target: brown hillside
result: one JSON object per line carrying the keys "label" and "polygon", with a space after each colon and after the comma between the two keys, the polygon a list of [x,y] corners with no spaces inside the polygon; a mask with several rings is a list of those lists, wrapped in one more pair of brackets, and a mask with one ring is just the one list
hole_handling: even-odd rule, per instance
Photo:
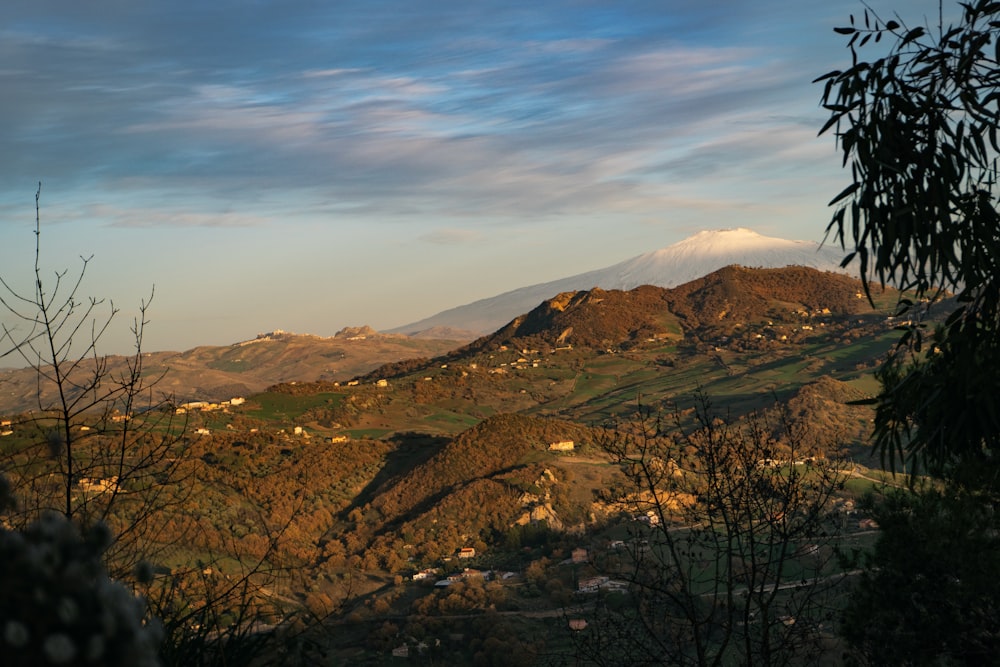
{"label": "brown hillside", "polygon": [[561,294],[543,303],[526,315],[516,319],[492,336],[493,340],[506,341],[525,340],[555,346],[565,343],[599,349],[617,345],[644,332],[652,333],[664,328],[662,320],[668,313],[665,289],[651,286],[643,286],[629,291],[607,291],[596,288],[590,291]]}
{"label": "brown hillside", "polygon": [[564,345],[601,350],[629,346],[648,339],[689,332],[729,333],[735,325],[754,322],[799,320],[803,313],[827,312],[834,317],[873,311],[863,295],[862,283],[850,276],[797,266],[774,269],[749,268],[733,265],[672,289],[649,286],[641,286],[629,291],[594,289],[587,291],[561,293],[514,320],[493,334],[482,337],[441,357],[413,359],[381,367],[365,378],[396,377],[506,346],[516,349],[551,349]]}
{"label": "brown hillside", "polygon": [[458,435],[425,461],[379,485],[370,502],[357,505],[346,514],[355,524],[342,539],[348,553],[362,554],[374,565],[384,566],[402,547],[401,539],[417,546],[411,554],[435,558],[481,536],[502,534],[525,509],[521,500],[525,488],[543,474],[544,466],[535,460],[553,441],[572,440],[582,444],[589,440],[590,429],[570,422],[513,414],[500,414],[483,421]]}
{"label": "brown hillside", "polygon": [[849,443],[866,442],[874,412],[871,406],[856,404],[866,397],[863,392],[848,384],[830,377],[823,376],[802,386],[784,405],[785,415],[806,448],[829,453],[844,453]]}
{"label": "brown hillside", "polygon": [[[365,326],[351,330],[345,329],[335,337],[274,333],[263,335],[253,340],[222,347],[201,346],[184,352],[155,352],[143,354],[144,377],[159,378],[155,388],[155,398],[170,397],[178,402],[196,400],[219,401],[255,393],[281,382],[344,381],[389,363],[412,358],[424,358],[441,354],[457,346],[460,342],[435,339],[418,340],[399,335],[382,335]],[[14,414],[52,405],[56,398],[55,387],[38,385],[36,372],[30,369],[0,370],[0,415]],[[104,359],[110,376],[115,377],[121,374],[132,358],[110,355]]]}
{"label": "brown hillside", "polygon": [[390,482],[378,495],[372,506],[383,519],[391,521],[421,504],[440,497],[454,487],[479,478],[487,478],[516,465],[531,451],[546,451],[548,443],[568,439],[580,440],[587,429],[572,423],[514,414],[503,414],[491,417],[462,433],[429,460],[401,477]]}
{"label": "brown hillside", "polygon": [[842,315],[870,311],[870,306],[862,296],[862,285],[858,280],[849,276],[797,266],[774,269],[747,268],[739,266],[730,266],[668,291],[667,302],[671,311],[678,315],[689,329],[716,324],[721,321],[756,321],[800,310],[808,312],[827,309],[833,314]]}
{"label": "brown hillside", "polygon": [[679,322],[685,331],[773,319],[786,319],[804,312],[828,311],[833,315],[847,315],[871,310],[858,280],[845,275],[820,271],[805,267],[762,269],[729,266],[673,289],[644,286],[626,292],[600,289],[562,294],[543,303],[529,313],[516,319],[497,332],[470,345],[469,350],[505,344],[521,347],[556,346],[563,344],[599,349],[617,346],[663,334],[673,322]]}

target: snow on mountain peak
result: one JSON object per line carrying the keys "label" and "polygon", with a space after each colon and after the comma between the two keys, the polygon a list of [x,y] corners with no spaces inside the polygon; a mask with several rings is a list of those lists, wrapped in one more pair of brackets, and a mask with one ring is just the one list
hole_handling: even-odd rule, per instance
{"label": "snow on mountain peak", "polygon": [[840,271],[839,264],[842,255],[838,250],[820,247],[816,242],[787,240],[765,236],[746,228],[719,230],[703,231],[665,248],[639,256],[615,266],[618,282],[615,289],[630,289],[643,284],[651,284],[663,287],[673,287],[704,276],[725,266],[736,264],[747,267],[778,268],[795,264],[828,271]]}
{"label": "snow on mountain peak", "polygon": [[665,248],[655,251],[650,255],[680,255],[689,254],[703,257],[729,255],[740,255],[749,256],[753,253],[763,250],[770,252],[774,251],[807,249],[814,252],[817,248],[817,244],[806,241],[793,241],[765,236],[746,228],[703,231]]}

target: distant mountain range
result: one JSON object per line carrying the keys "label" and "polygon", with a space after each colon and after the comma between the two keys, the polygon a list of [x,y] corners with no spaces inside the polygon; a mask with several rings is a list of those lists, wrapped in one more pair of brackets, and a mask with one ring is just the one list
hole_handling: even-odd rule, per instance
{"label": "distant mountain range", "polygon": [[[856,284],[799,273],[783,275],[782,283],[725,267],[768,268],[799,266],[840,273],[840,251],[810,242],[769,238],[746,229],[701,232],[681,242],[606,268],[516,290],[449,310],[416,323],[381,333],[366,327],[346,328],[330,339],[277,331],[228,346],[195,348],[184,352],[155,352],[144,354],[144,367],[151,376],[163,375],[157,389],[180,400],[219,400],[256,393],[275,383],[347,380],[391,363],[407,368],[407,360],[429,359],[458,350],[464,342],[482,346],[508,339],[534,338],[552,345],[566,343],[597,348],[630,344],[645,337],[702,327],[710,321],[723,326],[731,318],[750,320],[761,317],[775,300],[810,307],[829,304],[834,295],[855,302]],[[0,370],[0,415],[33,409],[52,400],[46,392],[39,398],[36,374],[31,369]],[[108,357],[110,369],[126,363],[124,357]],[[631,294],[623,293],[645,284],[654,287]],[[662,294],[662,289],[684,286],[673,294]],[[783,293],[793,283],[795,294]]]}
{"label": "distant mountain range", "polygon": [[824,271],[845,272],[840,263],[845,253],[838,248],[807,241],[794,241],[765,236],[746,228],[703,231],[670,246],[638,256],[612,266],[545,283],[524,287],[443,311],[425,319],[390,330],[386,333],[400,333],[412,336],[458,338],[479,336],[493,332],[557,294],[598,288],[606,290],[630,290],[643,284],[671,288],[695,280],[726,266],[737,265],[749,268],[779,268],[787,266],[804,266]]}

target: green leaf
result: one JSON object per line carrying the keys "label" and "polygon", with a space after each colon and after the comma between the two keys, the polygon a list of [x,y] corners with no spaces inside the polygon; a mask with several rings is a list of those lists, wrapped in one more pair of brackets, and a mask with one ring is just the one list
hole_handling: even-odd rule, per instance
{"label": "green leaf", "polygon": [[855,182],[843,190],[827,204],[831,206],[849,196],[859,189],[861,184],[859,182]]}
{"label": "green leaf", "polygon": [[838,76],[842,73],[841,70],[834,70],[812,80],[811,83],[816,83]]}
{"label": "green leaf", "polygon": [[839,121],[843,114],[835,114],[830,117],[822,127],[819,132],[817,136],[824,134],[828,129]]}
{"label": "green leaf", "polygon": [[901,45],[905,45],[923,36],[926,32],[923,27],[918,27],[909,31],[904,37],[902,41]]}

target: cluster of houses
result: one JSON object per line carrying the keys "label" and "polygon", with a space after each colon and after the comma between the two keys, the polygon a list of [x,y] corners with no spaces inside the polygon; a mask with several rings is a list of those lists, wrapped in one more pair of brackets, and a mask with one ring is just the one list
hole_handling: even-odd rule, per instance
{"label": "cluster of houses", "polygon": [[436,580],[434,586],[437,588],[445,588],[457,582],[470,579],[499,580],[507,580],[519,576],[514,572],[504,571],[502,572],[490,570],[485,571],[472,568],[465,568],[460,572],[454,573],[442,579],[438,579],[439,573],[437,569],[433,568],[427,568],[412,575],[411,580],[415,582],[424,581]]}
{"label": "cluster of houses", "polygon": [[[182,403],[175,408],[175,414],[179,415],[194,411],[209,412],[221,410],[228,411],[228,408],[243,405],[247,400],[243,397],[233,397],[230,399],[219,403],[199,400]],[[209,436],[211,433],[210,429],[203,427],[195,428],[195,434],[201,436]],[[301,426],[295,426],[292,433],[297,436],[310,437]],[[347,436],[340,436],[341,440],[336,437],[331,439],[332,442],[344,442],[348,440]],[[253,428],[250,433],[256,432],[257,428]]]}
{"label": "cluster of houses", "polygon": [[[436,580],[434,586],[438,588],[446,588],[457,582],[478,578],[504,581],[517,577],[518,573],[506,571],[481,570],[465,567],[462,571],[451,574],[444,578],[438,579],[440,570],[436,568],[427,568],[414,573],[410,579],[415,582]],[[610,591],[626,591],[628,587],[628,582],[613,580],[607,576],[599,575],[584,578],[578,581],[576,593],[581,594],[595,593],[601,590]],[[590,562],[590,555],[588,549],[580,547],[572,550],[570,557],[560,564],[564,565],[585,565]],[[465,547],[458,550],[457,555],[458,559],[467,559],[474,558],[477,552],[471,547]],[[612,543],[612,548],[621,548],[625,543],[619,540],[616,544]]]}
{"label": "cluster of houses", "polygon": [[184,414],[190,411],[197,410],[203,412],[207,412],[219,410],[226,410],[228,407],[241,405],[246,402],[244,397],[234,397],[229,400],[217,403],[205,401],[194,401],[183,403],[175,408],[175,414]]}

